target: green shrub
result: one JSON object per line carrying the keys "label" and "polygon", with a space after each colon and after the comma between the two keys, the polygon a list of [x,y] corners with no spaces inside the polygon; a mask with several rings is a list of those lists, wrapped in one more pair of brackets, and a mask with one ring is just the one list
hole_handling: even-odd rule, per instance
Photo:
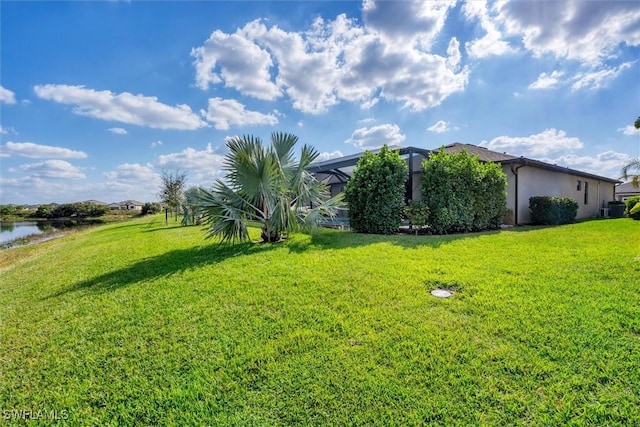
{"label": "green shrub", "polygon": [[640,202],[639,202],[635,204],[635,205],[629,212],[630,217],[636,220],[640,220]]}
{"label": "green shrub", "polygon": [[553,225],[566,224],[574,221],[577,215],[578,208],[578,204],[574,199],[563,197],[536,196],[529,199],[529,207],[531,215],[531,223],[539,225]]}
{"label": "green shrub", "polygon": [[141,212],[141,215],[150,215],[159,213],[161,211],[161,207],[159,203],[148,203],[148,202],[143,205]]}
{"label": "green shrub", "polygon": [[405,183],[408,177],[408,166],[398,153],[391,150],[385,145],[377,155],[367,151],[358,161],[352,177],[345,186],[345,199],[349,207],[349,218],[350,226],[354,231],[363,233],[386,234],[395,233],[399,228],[403,211],[404,203]]}
{"label": "green shrub", "polygon": [[423,201],[414,201],[409,202],[404,208],[404,215],[407,219],[411,226],[416,228],[416,234],[418,230],[426,225],[428,221],[429,209],[424,203]]}
{"label": "green shrub", "polygon": [[636,205],[640,202],[640,196],[632,196],[625,200],[626,208],[626,214],[630,216],[631,218],[636,219],[640,219],[640,213],[636,212],[632,214],[632,211]]}
{"label": "green shrub", "polygon": [[477,156],[472,156],[464,150],[459,153],[447,153],[442,149],[423,162],[422,199],[429,208],[429,222],[434,232],[439,233],[476,231],[500,227],[506,211],[506,176],[498,164],[480,162]]}

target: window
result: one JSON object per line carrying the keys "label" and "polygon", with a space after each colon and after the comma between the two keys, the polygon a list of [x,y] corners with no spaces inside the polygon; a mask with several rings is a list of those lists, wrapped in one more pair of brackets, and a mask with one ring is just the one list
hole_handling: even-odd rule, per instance
{"label": "window", "polygon": [[584,204],[587,205],[588,203],[588,182],[584,182]]}
{"label": "window", "polygon": [[581,191],[581,180],[577,180],[577,191]]}

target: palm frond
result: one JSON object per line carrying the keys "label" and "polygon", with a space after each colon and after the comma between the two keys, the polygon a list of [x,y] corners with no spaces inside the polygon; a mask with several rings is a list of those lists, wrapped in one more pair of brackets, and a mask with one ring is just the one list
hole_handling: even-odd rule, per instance
{"label": "palm frond", "polygon": [[199,200],[198,205],[204,221],[210,225],[207,234],[208,238],[215,237],[219,237],[225,242],[245,241],[249,240],[247,224],[247,219],[252,216],[252,206],[239,196],[230,188],[220,181],[217,180],[214,191],[201,190],[198,195]]}
{"label": "palm frond", "polygon": [[631,171],[635,170],[640,173],[640,158],[633,158],[625,165],[624,165],[621,171],[622,177],[621,175],[620,179],[625,180],[632,178],[632,182],[634,187],[638,187],[639,175],[637,174],[632,174]]}
{"label": "palm frond", "polygon": [[344,208],[343,193],[340,193],[335,196],[325,200],[321,203],[306,211],[300,218],[304,228],[308,230],[313,230],[322,224],[323,220],[335,218],[338,210]]}
{"label": "palm frond", "polygon": [[294,160],[293,149],[299,138],[291,133],[275,132],[271,134],[271,148],[283,170],[287,168]]}

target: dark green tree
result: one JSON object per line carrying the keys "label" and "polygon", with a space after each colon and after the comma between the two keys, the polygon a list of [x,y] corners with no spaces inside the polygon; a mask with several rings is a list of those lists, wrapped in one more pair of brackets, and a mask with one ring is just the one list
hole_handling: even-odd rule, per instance
{"label": "dark green tree", "polygon": [[404,205],[405,183],[408,177],[408,166],[397,151],[392,151],[385,144],[377,155],[367,151],[358,161],[352,177],[346,184],[344,193],[349,209],[349,218],[350,226],[354,231],[363,233],[386,234],[396,233],[401,223]]}
{"label": "dark green tree", "polygon": [[501,224],[506,210],[506,176],[498,164],[480,162],[477,156],[470,155],[464,150],[459,153],[448,153],[443,148],[431,154],[430,158],[423,161],[422,194],[422,199],[429,208],[429,223],[435,233],[464,232],[496,228]]}
{"label": "dark green tree", "polygon": [[141,212],[141,215],[149,215],[159,213],[161,210],[161,206],[157,203],[150,203],[148,202],[143,205]]}

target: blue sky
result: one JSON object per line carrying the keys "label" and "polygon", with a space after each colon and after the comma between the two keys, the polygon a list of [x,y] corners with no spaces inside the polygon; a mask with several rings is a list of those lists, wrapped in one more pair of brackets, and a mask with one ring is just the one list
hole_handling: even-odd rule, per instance
{"label": "blue sky", "polygon": [[424,1],[218,2],[11,2],[0,2],[0,203],[59,203],[96,199],[108,202],[135,199],[145,202],[157,200],[160,173],[181,170],[188,175],[188,185],[210,185],[224,174],[222,164],[227,136],[253,134],[268,140],[272,131],[291,132],[320,151],[323,159],[355,153],[385,144],[434,148],[454,142],[469,143],[616,178],[627,159],[640,155],[640,135],[631,126],[640,113],[640,2],[626,1],[446,2]]}

